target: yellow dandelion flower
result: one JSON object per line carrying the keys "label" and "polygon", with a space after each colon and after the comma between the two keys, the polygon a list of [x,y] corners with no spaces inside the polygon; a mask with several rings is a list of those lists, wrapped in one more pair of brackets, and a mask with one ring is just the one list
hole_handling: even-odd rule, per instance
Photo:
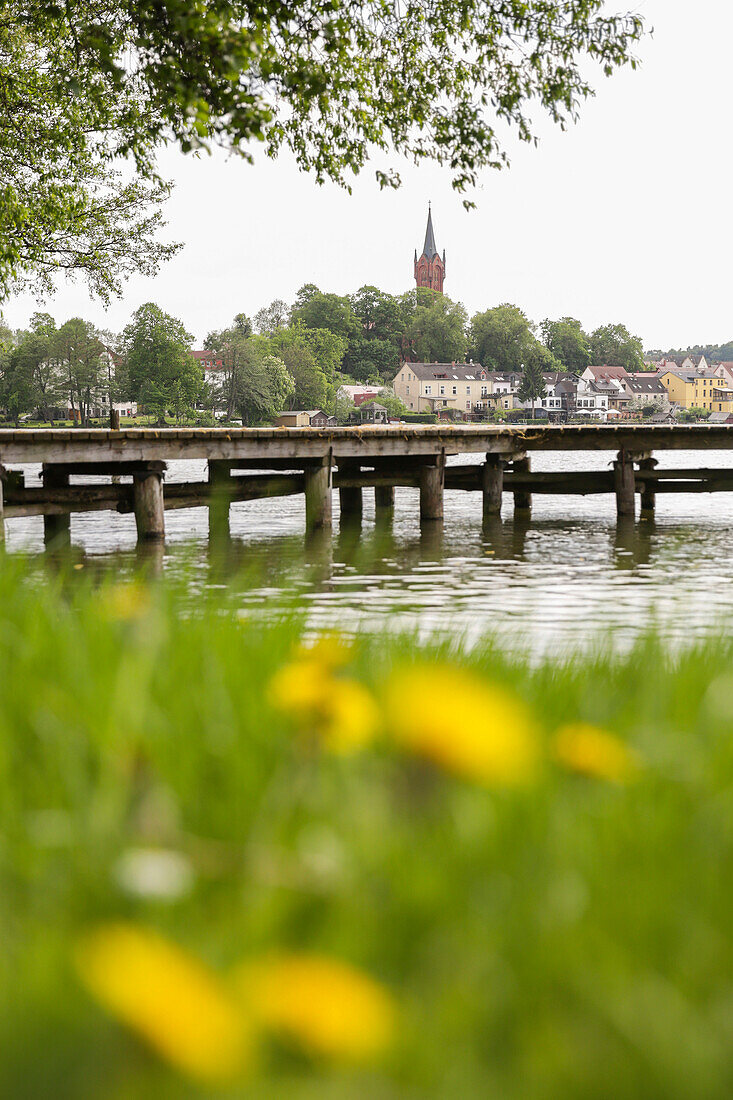
{"label": "yellow dandelion flower", "polygon": [[531,778],[537,767],[539,753],[535,725],[528,710],[522,702],[499,687],[486,683],[467,671],[447,666],[423,665],[395,672],[388,685],[387,696],[388,722],[395,740],[406,749],[459,776],[489,785],[517,785]]}
{"label": "yellow dandelion flower", "polygon": [[378,727],[379,717],[377,707],[371,695],[363,685],[352,679],[334,679],[331,684],[329,696],[321,711],[320,733],[325,745],[334,752],[348,753],[362,748],[372,740]]}
{"label": "yellow dandelion flower", "polygon": [[553,755],[558,762],[568,769],[590,776],[620,782],[624,782],[634,778],[639,768],[639,758],[631,748],[616,736],[589,724],[578,723],[564,726],[557,731],[553,739]]}
{"label": "yellow dandelion flower", "polygon": [[328,669],[318,662],[303,659],[294,661],[280,668],[271,679],[268,692],[270,701],[276,708],[284,712],[297,715],[322,708],[328,698],[332,683],[332,678]]}
{"label": "yellow dandelion flower", "polygon": [[148,588],[138,582],[131,582],[113,586],[106,591],[103,598],[102,611],[108,618],[126,621],[142,618],[150,609],[150,593]]}
{"label": "yellow dandelion flower", "polygon": [[236,975],[236,984],[253,1018],[264,1028],[282,1036],[312,1055],[347,1062],[364,1062],[380,1054],[390,1045],[396,1027],[396,1006],[391,994],[381,985],[365,973],[342,961],[315,954],[291,954],[244,965]]}
{"label": "yellow dandelion flower", "polygon": [[334,676],[328,668],[313,659],[293,661],[276,672],[270,683],[269,696],[271,703],[285,713],[298,720],[310,732],[314,732],[327,748],[337,752],[347,752],[359,749],[372,740],[378,725],[378,714],[375,702],[367,689],[353,679]]}
{"label": "yellow dandelion flower", "polygon": [[246,1068],[251,1058],[251,1039],[239,1004],[222,982],[199,961],[155,932],[133,924],[119,922],[100,926],[83,935],[77,943],[75,954],[76,967],[83,984],[102,1006],[139,1035],[165,1059],[185,1075],[210,1084],[226,1084]]}
{"label": "yellow dandelion flower", "polygon": [[300,660],[315,661],[330,669],[343,668],[353,658],[353,642],[337,634],[327,634],[319,637],[310,645],[301,644],[296,650],[296,658]]}

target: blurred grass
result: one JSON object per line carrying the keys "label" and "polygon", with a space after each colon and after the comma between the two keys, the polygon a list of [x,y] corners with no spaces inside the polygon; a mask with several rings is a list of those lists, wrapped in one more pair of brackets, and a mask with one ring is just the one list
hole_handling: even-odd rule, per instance
{"label": "blurred grass", "polygon": [[[596,648],[586,656],[540,663],[506,656],[489,641],[467,653],[453,643],[419,644],[412,638],[360,637],[338,675],[357,681],[375,700],[383,734],[357,753],[330,753],[316,743],[313,722],[273,708],[268,686],[302,642],[303,623],[288,612],[269,622],[236,618],[219,592],[203,593],[194,609],[182,584],[96,583],[78,574],[28,582],[21,563],[5,559],[0,577],[0,1095],[105,1100],[214,1096],[305,1098],[475,1097],[530,1098],[728,1098],[733,1092],[733,737],[733,642],[725,636],[674,655],[652,636],[623,656]],[[281,952],[311,952],[351,964],[389,992],[398,1008],[390,1047],[367,1063],[353,1064],[306,1053],[280,1034],[265,1036],[250,1072],[221,1089],[182,1076],[91,998],[72,965],[78,937],[110,920],[156,930],[227,981],[238,966]],[[527,705],[544,744],[564,725],[583,721],[615,735],[643,761],[637,781],[621,784],[574,774],[547,761],[530,783],[504,787],[458,778],[395,748],[389,737],[393,691],[407,665],[425,669],[424,699],[431,696],[430,669],[440,669],[440,706],[445,709],[451,670],[463,670],[489,691],[497,685]]]}

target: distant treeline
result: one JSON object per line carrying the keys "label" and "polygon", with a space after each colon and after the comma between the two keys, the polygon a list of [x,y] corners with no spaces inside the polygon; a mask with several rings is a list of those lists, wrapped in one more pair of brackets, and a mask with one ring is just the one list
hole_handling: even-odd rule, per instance
{"label": "distant treeline", "polygon": [[671,349],[664,351],[658,349],[652,350],[647,353],[648,358],[659,359],[664,357],[675,358],[685,356],[704,356],[708,362],[733,362],[733,340],[723,344],[713,345],[697,345],[683,349]]}
{"label": "distant treeline", "polygon": [[389,386],[403,361],[451,362],[471,359],[494,371],[525,372],[535,389],[543,389],[542,371],[568,371],[579,375],[590,363],[622,366],[631,371],[643,369],[643,343],[622,324],[606,324],[589,333],[571,316],[534,323],[517,305],[502,303],[469,316],[463,304],[423,287],[396,296],[367,285],[351,295],[337,295],[306,283],[290,305],[279,298],[250,317],[240,312],[226,328],[208,333],[198,350],[209,352],[218,369],[207,371],[191,354],[195,343],[183,320],[171,316],[151,302],[139,308],[121,333],[102,332],[79,317],[59,325],[47,312],[34,315],[28,330],[13,331],[0,325],[0,410],[13,419],[36,411],[47,420],[55,409],[71,406],[85,421],[103,391],[107,408],[118,401],[134,401],[162,419],[167,415],[187,417],[196,409],[253,423],[268,419],[284,408],[322,408],[334,412],[339,388],[345,381]]}

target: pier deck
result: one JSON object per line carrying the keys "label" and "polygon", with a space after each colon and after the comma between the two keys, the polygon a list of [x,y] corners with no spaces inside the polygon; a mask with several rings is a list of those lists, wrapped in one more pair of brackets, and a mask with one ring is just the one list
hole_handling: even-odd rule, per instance
{"label": "pier deck", "polygon": [[[305,495],[307,531],[330,527],[332,490],[339,489],[342,517],[361,519],[362,489],[373,486],[378,516],[387,517],[393,508],[395,485],[419,487],[421,521],[431,523],[442,521],[444,488],[482,492],[484,517],[500,515],[503,492],[513,492],[515,509],[529,513],[533,494],[615,494],[618,516],[633,516],[637,493],[644,513],[653,511],[656,493],[733,491],[733,469],[691,468],[658,470],[654,451],[733,449],[733,425],[624,425],[620,424],[516,427],[440,424],[324,429],[76,429],[0,430],[0,534],[3,519],[43,514],[46,542],[55,544],[68,539],[71,512],[110,510],[135,513],[140,541],[164,539],[164,509],[209,505],[211,534],[227,534],[230,503],[298,493]],[[614,468],[604,471],[532,472],[530,456],[533,451],[615,451]],[[208,481],[164,484],[166,463],[184,458],[208,462]],[[448,455],[484,453],[484,464],[445,467]],[[22,473],[12,467],[41,463],[42,485],[26,486]],[[113,483],[90,483],[88,477],[113,475]],[[71,480],[85,474],[84,484]]]}

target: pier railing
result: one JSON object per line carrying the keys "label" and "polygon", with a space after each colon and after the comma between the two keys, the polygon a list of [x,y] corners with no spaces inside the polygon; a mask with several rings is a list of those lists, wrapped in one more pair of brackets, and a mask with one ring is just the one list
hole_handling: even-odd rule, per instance
{"label": "pier railing", "polygon": [[[533,494],[614,494],[618,516],[634,516],[636,495],[640,495],[642,512],[653,512],[656,493],[733,491],[733,469],[702,467],[660,469],[653,453],[667,451],[733,449],[733,425],[613,425],[518,427],[475,425],[388,426],[327,429],[268,429],[0,430],[0,522],[20,516],[43,515],[46,544],[68,542],[72,512],[108,510],[135,513],[139,540],[163,540],[165,532],[164,509],[209,506],[211,535],[227,534],[230,503],[302,493],[308,532],[331,526],[333,489],[338,490],[342,520],[360,520],[364,489],[374,488],[377,518],[386,519],[393,511],[395,486],[419,488],[421,521],[428,524],[442,521],[444,489],[481,492],[485,519],[500,516],[503,493],[513,493],[515,511],[529,513]],[[530,454],[534,451],[610,451],[615,454],[607,470],[532,471]],[[167,462],[184,459],[206,460],[208,480],[164,484]],[[483,453],[480,465],[446,465],[449,455]],[[18,467],[36,463],[41,465],[41,485],[31,485]],[[111,476],[111,483],[91,479]]]}

